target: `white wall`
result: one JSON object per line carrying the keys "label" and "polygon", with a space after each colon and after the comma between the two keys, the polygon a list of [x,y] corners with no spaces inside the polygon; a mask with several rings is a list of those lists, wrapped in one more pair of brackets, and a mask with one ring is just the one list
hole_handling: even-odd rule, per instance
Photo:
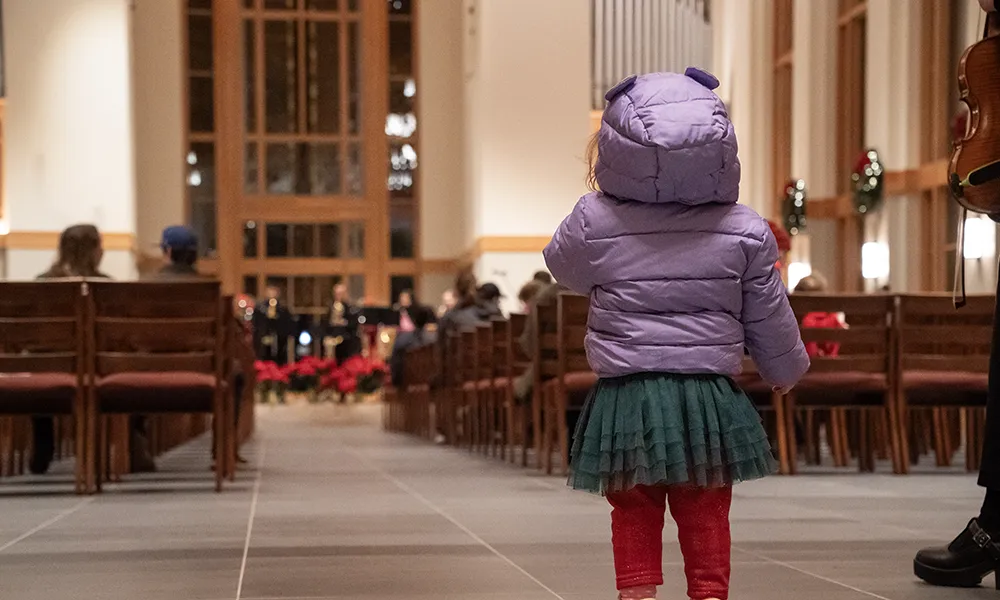
{"label": "white wall", "polygon": [[474,2],[479,19],[465,26],[476,29],[466,54],[468,108],[466,134],[471,147],[468,192],[474,236],[549,236],[586,190],[584,156],[589,130],[590,48],[590,3],[577,0],[506,0]]}
{"label": "white wall", "polygon": [[108,231],[131,232],[135,230],[134,191],[135,185],[132,128],[132,99],[128,0],[59,0],[56,11],[52,3],[35,0],[3,0],[7,90],[5,124],[5,179],[11,230],[56,231],[78,222],[91,222]]}
{"label": "white wall", "polygon": [[[4,174],[10,231],[59,231],[74,223],[89,222],[108,232],[127,233],[135,232],[135,170],[132,124],[132,89],[130,55],[129,0],[60,0],[56,3],[33,0],[3,0],[6,86]],[[33,276],[42,261],[31,258],[33,251],[8,251],[8,275],[14,277]],[[135,271],[126,265],[116,276],[127,277]]]}
{"label": "white wall", "polygon": [[417,4],[418,14],[418,128],[421,149],[418,183],[420,187],[420,237],[421,253],[424,258],[450,258],[461,254],[467,247],[467,230],[471,229],[465,214],[465,152],[463,143],[465,128],[465,113],[463,59],[463,10],[460,1],[422,2]]}
{"label": "white wall", "polygon": [[137,231],[139,249],[146,254],[157,253],[160,234],[165,226],[183,223],[185,218],[184,195],[184,127],[184,24],[182,20],[184,2],[180,0],[134,0],[132,49],[134,94]]}

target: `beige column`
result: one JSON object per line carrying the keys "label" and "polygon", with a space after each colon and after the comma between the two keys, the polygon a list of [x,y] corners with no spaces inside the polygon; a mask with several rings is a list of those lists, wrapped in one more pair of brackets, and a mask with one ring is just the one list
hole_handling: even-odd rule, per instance
{"label": "beige column", "polygon": [[132,52],[135,129],[137,247],[140,259],[158,257],[160,236],[163,227],[184,223],[186,218],[184,173],[185,103],[183,95],[185,89],[183,60],[186,55],[183,15],[185,2],[181,0],[134,0]]}
{"label": "beige column", "polygon": [[719,95],[727,104],[740,144],[740,156],[742,171],[739,201],[752,207],[764,216],[771,217],[774,189],[772,181],[772,102],[773,72],[772,1],[721,0],[717,8],[713,4],[714,68],[720,79]]}
{"label": "beige column", "polygon": [[[465,114],[463,50],[463,3],[455,1],[439,2],[417,3],[418,51],[417,121],[420,144],[420,174],[418,180],[420,203],[420,255],[425,260],[454,259],[462,255],[468,247],[468,236],[472,226],[466,215],[465,182],[466,154],[463,142],[465,135]],[[434,303],[454,281],[454,273],[425,273],[418,293],[423,302]]]}
{"label": "beige column", "polygon": [[466,2],[465,28],[466,125],[465,129],[466,217],[471,224],[467,238],[477,247],[476,271],[481,279],[495,281],[508,297],[507,309],[517,309],[516,289],[544,264],[539,250],[586,189],[585,149],[589,135],[591,24],[590,3],[577,0],[503,0]]}
{"label": "beige column", "polygon": [[135,170],[130,30],[131,4],[128,0],[61,0],[57,3],[35,0],[3,0],[6,89],[4,160],[7,234],[7,276],[17,279],[32,278],[51,264],[59,231],[76,223],[93,223],[105,233],[106,253],[102,268],[114,277],[127,278],[136,272],[132,250],[136,229],[135,202]]}
{"label": "beige column", "polygon": [[[921,77],[920,16],[922,1],[904,0],[869,0],[867,18],[865,137],[866,145],[877,150],[886,169],[893,172],[914,169],[919,166],[920,130],[923,126],[920,122],[920,83]],[[865,286],[870,291],[887,282],[894,292],[905,292],[920,288],[921,254],[909,248],[918,242],[921,229],[920,195],[909,195],[900,197],[886,197],[883,210],[866,218],[865,242],[888,245],[890,261],[889,281],[868,281]]]}
{"label": "beige column", "polygon": [[[795,0],[793,6],[792,129],[791,141],[792,159],[792,177],[804,179],[807,187],[807,198],[831,198],[836,194],[835,167],[836,129],[836,98],[837,0]],[[840,258],[837,247],[837,229],[835,221],[810,219],[807,203],[807,231],[794,239],[791,261],[809,265],[813,273],[820,274],[832,283]]]}

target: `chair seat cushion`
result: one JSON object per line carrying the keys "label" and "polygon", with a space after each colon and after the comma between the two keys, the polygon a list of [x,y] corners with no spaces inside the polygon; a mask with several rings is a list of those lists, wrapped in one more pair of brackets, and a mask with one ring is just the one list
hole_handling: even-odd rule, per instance
{"label": "chair seat cushion", "polygon": [[462,384],[461,388],[465,391],[473,391],[477,389],[478,382],[474,381],[467,381]]}
{"label": "chair seat cushion", "polygon": [[902,379],[903,388],[908,391],[926,390],[931,391],[982,392],[986,393],[988,386],[988,375],[984,373],[943,371],[904,371]]}
{"label": "chair seat cushion", "polygon": [[217,385],[216,378],[210,374],[190,372],[131,372],[111,375],[97,380],[96,392],[101,412],[145,413],[172,412],[211,412],[213,408],[213,400]]}
{"label": "chair seat cushion", "polygon": [[491,388],[493,384],[493,378],[487,379],[481,379],[476,382],[476,388],[479,390],[487,390]]}
{"label": "chair seat cushion", "polygon": [[23,374],[0,375],[0,413],[15,414],[72,414],[72,405],[77,391],[77,378],[75,374],[65,373],[31,373]]}
{"label": "chair seat cushion", "polygon": [[493,380],[493,386],[496,388],[504,388],[510,385],[510,379],[507,377],[498,377]]}

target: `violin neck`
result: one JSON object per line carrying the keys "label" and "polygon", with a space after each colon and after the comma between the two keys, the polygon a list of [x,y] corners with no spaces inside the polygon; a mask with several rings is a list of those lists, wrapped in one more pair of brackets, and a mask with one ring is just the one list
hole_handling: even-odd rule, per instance
{"label": "violin neck", "polygon": [[983,38],[985,39],[993,36],[1000,35],[1000,12],[992,11],[987,13],[985,21]]}

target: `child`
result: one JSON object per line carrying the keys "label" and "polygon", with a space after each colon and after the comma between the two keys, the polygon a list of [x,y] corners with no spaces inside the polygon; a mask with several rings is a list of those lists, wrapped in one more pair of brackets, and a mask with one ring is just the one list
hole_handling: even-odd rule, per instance
{"label": "child", "polygon": [[779,253],[766,221],[737,201],[740,172],[735,135],[723,102],[712,92],[719,82],[711,74],[689,68],[685,75],[664,73],[628,77],[609,92],[600,131],[592,145],[592,188],[561,225],[543,254],[554,278],[591,299],[587,344],[590,365],[600,378],[575,429],[570,486],[606,495],[612,507],[612,536],[618,589],[623,600],[653,598],[662,582],[662,530],[667,502],[677,527],[691,600],[727,599],[730,573],[729,511],[733,484],[771,474],[776,466],[761,421],[749,399],[729,378],[740,371],[746,344],[764,379],[784,394],[806,373],[809,363],[775,263]]}

